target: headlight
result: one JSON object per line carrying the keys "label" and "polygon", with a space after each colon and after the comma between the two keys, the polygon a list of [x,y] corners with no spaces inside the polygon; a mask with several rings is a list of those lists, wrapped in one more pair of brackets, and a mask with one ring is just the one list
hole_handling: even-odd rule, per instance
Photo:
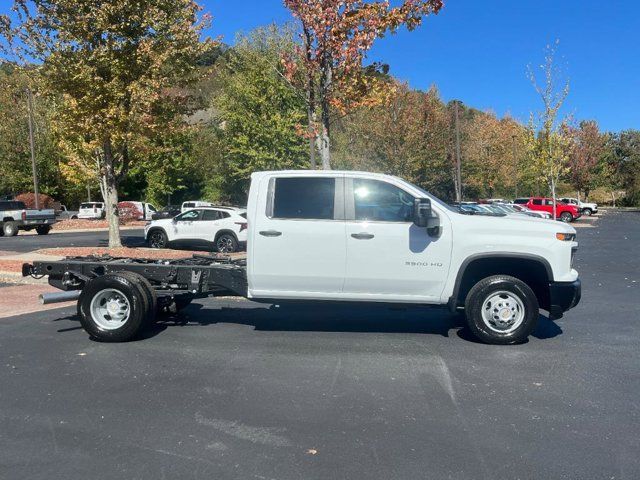
{"label": "headlight", "polygon": [[575,241],[576,239],[576,234],[574,233],[556,233],[556,238],[561,241]]}

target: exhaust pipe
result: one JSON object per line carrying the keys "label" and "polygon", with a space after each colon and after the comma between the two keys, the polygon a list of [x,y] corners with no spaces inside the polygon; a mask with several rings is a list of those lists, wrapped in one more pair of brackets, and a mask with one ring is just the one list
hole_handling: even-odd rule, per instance
{"label": "exhaust pipe", "polygon": [[75,290],[71,291],[50,293],[39,294],[39,300],[42,305],[72,301],[78,300],[81,292],[80,290]]}

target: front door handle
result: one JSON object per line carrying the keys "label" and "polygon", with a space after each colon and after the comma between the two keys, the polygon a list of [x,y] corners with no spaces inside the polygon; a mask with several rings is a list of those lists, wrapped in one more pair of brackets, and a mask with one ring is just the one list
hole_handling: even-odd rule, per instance
{"label": "front door handle", "polygon": [[277,231],[273,230],[268,230],[270,231],[260,231],[259,234],[266,237],[277,237],[282,235],[282,232]]}
{"label": "front door handle", "polygon": [[350,235],[356,239],[362,240],[366,240],[373,239],[375,235],[368,233],[355,233]]}

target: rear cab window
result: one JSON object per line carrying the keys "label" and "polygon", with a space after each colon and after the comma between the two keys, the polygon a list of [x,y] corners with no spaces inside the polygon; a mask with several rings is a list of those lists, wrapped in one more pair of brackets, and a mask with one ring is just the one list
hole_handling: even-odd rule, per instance
{"label": "rear cab window", "polygon": [[336,177],[278,177],[273,179],[270,184],[270,197],[267,207],[267,216],[276,219],[299,219],[322,220],[331,220],[335,219],[336,195]]}

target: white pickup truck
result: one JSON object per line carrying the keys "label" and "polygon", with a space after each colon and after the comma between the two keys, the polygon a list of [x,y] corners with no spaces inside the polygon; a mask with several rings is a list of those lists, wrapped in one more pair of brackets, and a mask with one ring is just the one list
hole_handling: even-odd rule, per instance
{"label": "white pickup truck", "polygon": [[56,262],[37,262],[23,265],[23,275],[49,275],[49,283],[67,292],[44,295],[45,303],[77,299],[82,325],[92,337],[105,341],[124,341],[133,338],[155,317],[157,309],[179,309],[197,297],[212,295],[237,295],[261,302],[372,302],[414,304],[447,307],[453,313],[464,311],[469,330],[485,343],[506,344],[524,341],[535,329],[541,308],[554,320],[580,301],[581,283],[572,265],[577,245],[575,228],[562,223],[532,218],[466,213],[451,207],[420,188],[394,176],[360,172],[324,171],[273,171],[252,174],[248,205],[248,243],[246,260],[211,255],[164,262],[135,259],[74,258]]}
{"label": "white pickup truck", "polygon": [[575,205],[583,215],[590,216],[598,213],[598,205],[595,203],[591,203],[583,202],[576,198],[560,198],[561,201],[568,204]]}

